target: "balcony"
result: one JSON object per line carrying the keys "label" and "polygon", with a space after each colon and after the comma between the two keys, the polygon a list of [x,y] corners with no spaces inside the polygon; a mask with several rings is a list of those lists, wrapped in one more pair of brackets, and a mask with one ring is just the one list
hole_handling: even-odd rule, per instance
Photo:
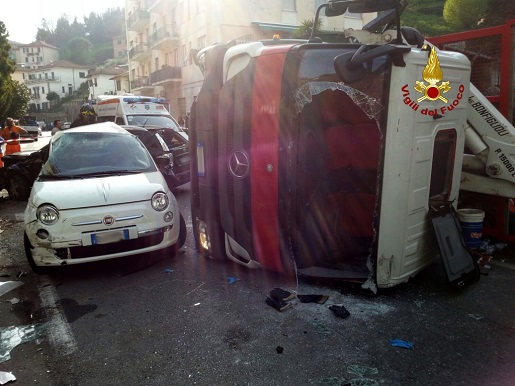
{"label": "balcony", "polygon": [[130,14],[127,20],[127,26],[129,30],[134,31],[141,31],[144,27],[148,26],[150,19],[150,13],[143,9],[136,9]]}
{"label": "balcony", "polygon": [[155,13],[159,13],[161,14],[165,12],[170,12],[171,9],[175,6],[176,6],[177,0],[149,0],[147,8],[150,12]]}
{"label": "balcony", "polygon": [[172,83],[181,82],[182,80],[182,71],[181,67],[172,67],[168,66],[166,67],[151,73],[150,76],[150,83],[154,86],[164,86],[168,85]]}
{"label": "balcony", "polygon": [[46,78],[42,78],[28,79],[24,80],[24,83],[27,84],[43,83],[54,82],[60,82],[61,78],[59,77],[53,76],[55,77]]}
{"label": "balcony", "polygon": [[142,43],[137,45],[129,50],[129,58],[132,60],[138,61],[147,60],[149,59],[151,55],[151,51],[149,49],[147,44],[146,43]]}
{"label": "balcony", "polygon": [[179,36],[177,32],[171,26],[167,26],[159,29],[153,32],[149,37],[149,46],[153,49],[166,51],[178,46],[179,44]]}
{"label": "balcony", "polygon": [[143,93],[143,94],[150,91],[153,91],[154,87],[150,84],[149,77],[140,77],[135,79],[130,82],[132,91],[136,91],[136,90]]}

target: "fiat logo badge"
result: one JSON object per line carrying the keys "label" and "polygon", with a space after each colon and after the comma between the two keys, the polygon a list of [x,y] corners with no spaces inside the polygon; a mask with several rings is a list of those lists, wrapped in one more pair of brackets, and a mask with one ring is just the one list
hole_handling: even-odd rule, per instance
{"label": "fiat logo badge", "polygon": [[105,216],[103,219],[103,223],[108,226],[114,224],[115,222],[115,221],[114,217],[110,216]]}

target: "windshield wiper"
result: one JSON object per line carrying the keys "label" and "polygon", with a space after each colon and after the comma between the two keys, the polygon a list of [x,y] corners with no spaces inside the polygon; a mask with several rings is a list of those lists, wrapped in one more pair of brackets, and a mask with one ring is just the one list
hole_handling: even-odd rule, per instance
{"label": "windshield wiper", "polygon": [[144,172],[140,170],[115,170],[111,171],[101,171],[82,174],[76,175],[77,178],[86,177],[104,176],[115,175],[136,174],[142,173]]}

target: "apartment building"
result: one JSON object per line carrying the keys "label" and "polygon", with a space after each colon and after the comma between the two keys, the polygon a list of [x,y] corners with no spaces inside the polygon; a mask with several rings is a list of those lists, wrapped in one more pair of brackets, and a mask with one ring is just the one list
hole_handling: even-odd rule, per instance
{"label": "apartment building", "polygon": [[33,69],[50,64],[52,62],[59,60],[59,49],[43,41],[39,40],[29,44],[16,45],[15,55],[17,64],[22,65],[27,68],[33,68]]}
{"label": "apartment building", "polygon": [[59,60],[59,49],[43,41],[38,41],[28,44],[21,44],[14,42],[10,42],[12,55],[15,57],[16,65],[16,71],[11,75],[12,79],[24,84],[31,91],[31,99],[29,103],[31,110],[45,110],[50,107],[50,103],[47,99],[48,92],[55,92],[61,97],[70,95],[79,88],[82,83],[87,81],[88,67],[80,65],[64,60]]}
{"label": "apartment building", "polygon": [[[166,97],[170,102],[171,112],[175,117],[187,114],[192,103],[201,88],[203,78],[201,72],[194,62],[194,57],[199,50],[214,43],[241,42],[272,38],[276,33],[285,38],[290,37],[303,21],[313,20],[316,8],[326,0],[230,0],[216,1],[194,0],[125,0],[126,26],[128,47],[130,90],[133,94]],[[358,14],[347,14],[346,19],[346,28],[360,29],[367,21]]]}
{"label": "apartment building", "polygon": [[87,76],[89,93],[88,98],[89,100],[93,100],[100,95],[118,95],[128,93],[129,88],[128,83],[127,65],[115,65],[107,68],[100,68],[89,71]]}

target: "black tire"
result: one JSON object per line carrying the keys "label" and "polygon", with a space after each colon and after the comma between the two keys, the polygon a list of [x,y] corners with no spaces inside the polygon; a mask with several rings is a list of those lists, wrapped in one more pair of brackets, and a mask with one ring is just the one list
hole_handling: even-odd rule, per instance
{"label": "black tire", "polygon": [[32,245],[30,244],[30,240],[29,240],[27,235],[24,231],[24,247],[26,256],[29,264],[34,273],[39,274],[47,274],[49,271],[49,267],[43,267],[36,265],[32,255]]}
{"label": "black tire", "polygon": [[9,198],[15,201],[24,201],[28,199],[30,195],[30,186],[27,180],[23,177],[17,174],[13,174],[8,178],[7,185],[7,189],[9,194]]}
{"label": "black tire", "polygon": [[187,232],[186,223],[184,218],[182,214],[180,214],[180,224],[179,237],[176,244],[178,249],[184,246],[187,236]]}

